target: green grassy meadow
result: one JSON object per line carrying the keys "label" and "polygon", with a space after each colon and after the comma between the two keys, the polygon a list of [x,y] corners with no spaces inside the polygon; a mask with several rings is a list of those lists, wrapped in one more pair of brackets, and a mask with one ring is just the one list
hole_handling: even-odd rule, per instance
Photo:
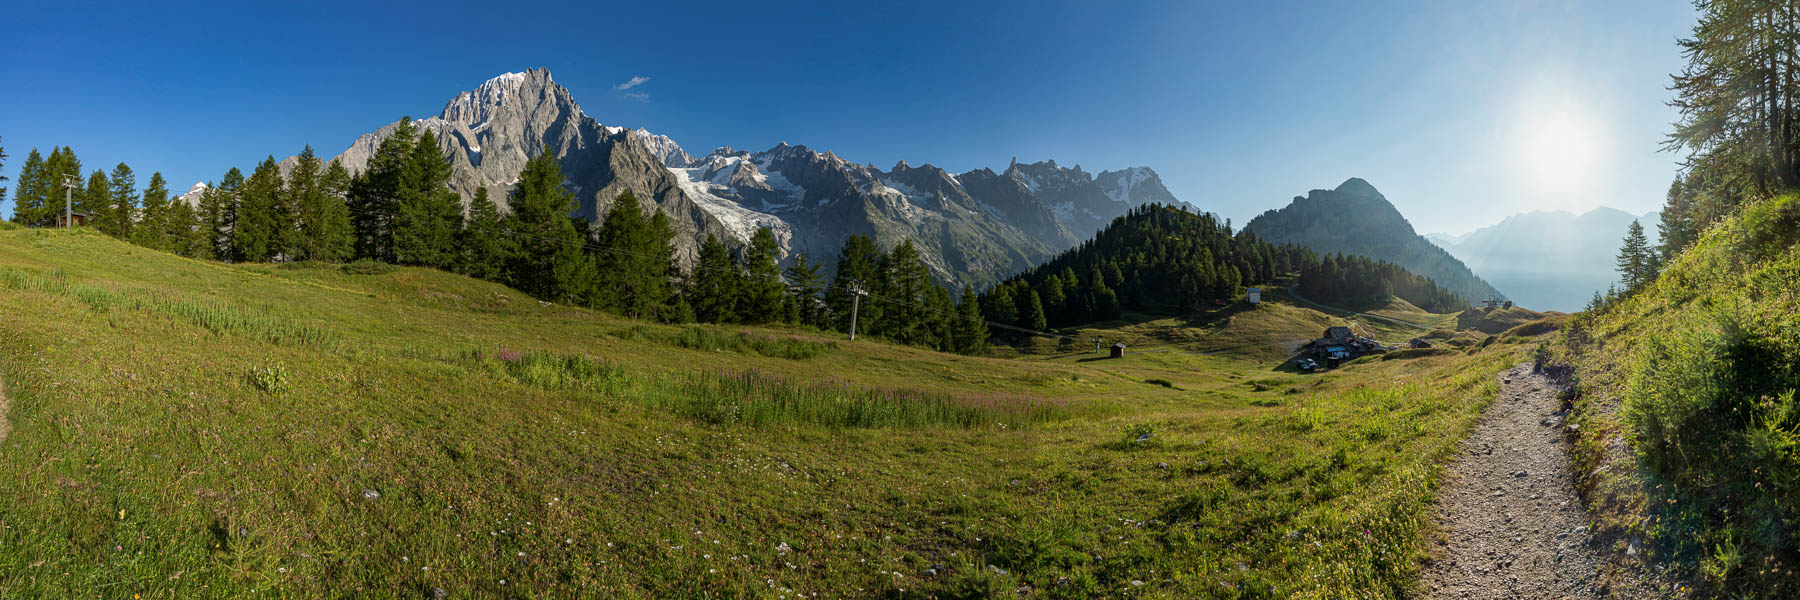
{"label": "green grassy meadow", "polygon": [[[803,329],[650,324],[538,301],[498,285],[423,269],[349,269],[329,264],[229,265],[183,259],[117,242],[95,232],[0,229],[0,376],[11,399],[11,435],[0,443],[0,597],[427,597],[435,587],[454,597],[1184,597],[1390,598],[1404,594],[1425,549],[1431,495],[1446,457],[1497,389],[1492,375],[1527,358],[1537,339],[1521,335],[1462,351],[1398,360],[1363,360],[1313,376],[1281,370],[1285,340],[1314,336],[1335,317],[1285,302],[1179,320],[1111,324],[1089,333],[1176,349],[1098,361],[1091,350],[961,357]],[[1438,327],[1454,317],[1417,315]]]}

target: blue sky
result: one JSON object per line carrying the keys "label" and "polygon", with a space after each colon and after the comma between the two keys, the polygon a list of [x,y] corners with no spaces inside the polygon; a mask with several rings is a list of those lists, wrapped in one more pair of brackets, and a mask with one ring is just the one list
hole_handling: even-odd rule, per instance
{"label": "blue sky", "polygon": [[[29,149],[71,145],[89,169],[127,161],[141,175],[161,170],[177,191],[272,154],[280,159],[311,143],[326,157],[399,115],[432,116],[454,95],[502,72],[547,66],[590,115],[607,124],[650,128],[700,155],[720,145],[759,150],[787,140],[886,168],[901,159],[957,171],[1051,158],[1095,172],[1140,164],[1154,167],[1178,198],[1242,222],[1297,195],[1359,175],[1380,188],[1421,231],[1465,232],[1522,211],[1612,206],[1640,214],[1658,207],[1680,157],[1657,151],[1674,113],[1666,107],[1668,75],[1683,64],[1674,40],[1692,27],[1693,9],[1684,1],[1607,2],[1342,2],[718,3],[421,4],[239,3],[173,7],[30,2],[7,9],[7,50],[0,62],[0,138],[9,155],[3,173],[14,176]],[[622,92],[613,89],[635,77],[648,79]]]}

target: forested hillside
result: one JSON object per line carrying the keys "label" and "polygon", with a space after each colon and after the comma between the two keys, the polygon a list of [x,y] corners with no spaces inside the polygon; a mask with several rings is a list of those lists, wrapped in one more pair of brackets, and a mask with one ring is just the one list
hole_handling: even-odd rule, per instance
{"label": "forested hillside", "polygon": [[1351,178],[1333,190],[1313,190],[1304,197],[1298,197],[1286,208],[1267,211],[1247,224],[1244,230],[1270,242],[1298,244],[1320,253],[1353,254],[1393,263],[1431,280],[1470,302],[1505,297],[1502,293],[1473,273],[1459,260],[1416,233],[1410,224],[1379,191],[1362,179]]}
{"label": "forested hillside", "polygon": [[1269,244],[1248,233],[1235,233],[1211,214],[1191,212],[1185,208],[1147,204],[1115,220],[1096,237],[1046,263],[999,284],[982,298],[983,311],[989,321],[1029,329],[1068,326],[1118,318],[1126,310],[1156,314],[1186,314],[1214,302],[1240,299],[1246,286],[1273,285],[1297,271],[1300,285],[1314,299],[1342,304],[1379,303],[1394,295],[1434,312],[1452,312],[1468,305],[1453,294],[1397,266],[1360,257],[1332,256],[1322,258],[1302,246]]}

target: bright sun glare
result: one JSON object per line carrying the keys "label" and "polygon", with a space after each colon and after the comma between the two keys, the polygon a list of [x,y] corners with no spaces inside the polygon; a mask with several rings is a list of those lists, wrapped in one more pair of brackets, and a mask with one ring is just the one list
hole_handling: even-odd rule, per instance
{"label": "bright sun glare", "polygon": [[1570,100],[1527,102],[1517,121],[1515,152],[1527,185],[1537,194],[1536,203],[1553,207],[1566,207],[1569,202],[1593,201],[1582,197],[1589,193],[1608,152],[1599,124],[1579,103]]}

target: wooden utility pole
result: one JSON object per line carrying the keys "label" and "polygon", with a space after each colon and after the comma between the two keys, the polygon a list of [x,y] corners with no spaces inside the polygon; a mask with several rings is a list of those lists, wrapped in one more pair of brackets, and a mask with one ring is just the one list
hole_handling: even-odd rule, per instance
{"label": "wooden utility pole", "polygon": [[853,297],[852,321],[850,326],[849,335],[849,340],[854,341],[856,337],[858,314],[859,312],[860,298],[868,294],[860,285],[852,285],[851,290]]}

